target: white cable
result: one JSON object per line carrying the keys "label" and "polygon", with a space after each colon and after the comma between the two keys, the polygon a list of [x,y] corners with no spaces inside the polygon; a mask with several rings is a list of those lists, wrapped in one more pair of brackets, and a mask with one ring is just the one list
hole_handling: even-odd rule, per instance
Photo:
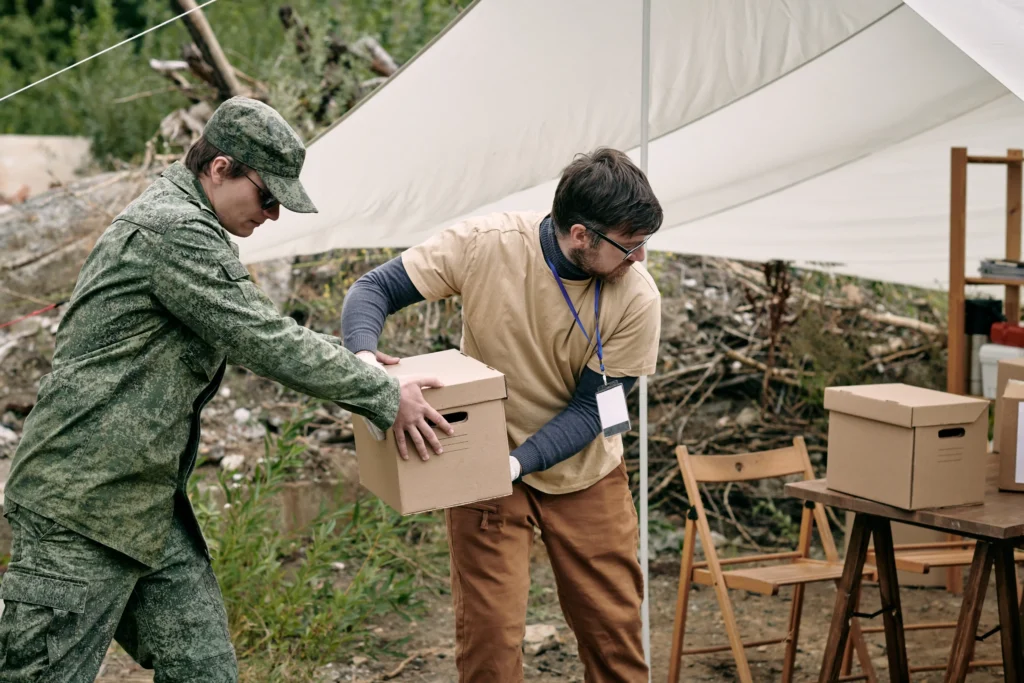
{"label": "white cable", "polygon": [[32,83],[18,90],[8,94],[0,98],[0,103],[16,95],[97,57],[132,41],[151,32],[177,20],[185,16],[217,1],[218,0],[207,0],[206,2],[177,16],[163,22],[129,38],[117,44],[107,48],[99,52]]}

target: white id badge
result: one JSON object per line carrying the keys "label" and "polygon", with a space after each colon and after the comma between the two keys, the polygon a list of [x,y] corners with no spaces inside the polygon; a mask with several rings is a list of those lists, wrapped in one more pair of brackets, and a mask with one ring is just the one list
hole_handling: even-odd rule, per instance
{"label": "white id badge", "polygon": [[625,432],[630,429],[630,425],[624,389],[621,383],[617,381],[612,381],[597,390],[596,395],[603,433],[605,437],[611,437]]}

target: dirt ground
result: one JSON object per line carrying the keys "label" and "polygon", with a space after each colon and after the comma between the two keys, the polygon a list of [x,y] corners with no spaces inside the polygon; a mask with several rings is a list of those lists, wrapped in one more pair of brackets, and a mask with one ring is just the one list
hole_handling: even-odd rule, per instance
{"label": "dirt ground", "polygon": [[[429,618],[412,623],[399,619],[388,619],[380,626],[388,636],[411,638],[403,650],[407,656],[375,661],[340,662],[322,669],[324,683],[367,683],[388,680],[404,683],[445,683],[458,680],[454,657],[454,621],[447,591],[429,597]],[[555,625],[564,643],[552,650],[525,658],[524,680],[540,683],[583,683],[584,677],[573,636],[561,616],[551,570],[541,552],[534,563],[528,623]],[[795,682],[816,681],[836,593],[830,583],[809,588],[805,602]],[[666,681],[676,593],[676,569],[665,563],[656,566],[651,585],[652,681]],[[733,592],[733,604],[741,630],[750,639],[767,639],[784,629],[790,604],[790,593],[773,598]],[[960,600],[935,588],[903,588],[901,593],[905,622],[956,621]],[[687,648],[725,643],[724,632],[713,591],[699,587],[691,597]],[[949,655],[952,630],[906,632],[907,648],[911,666],[942,664]],[[736,680],[735,667],[728,652],[684,658],[682,681],[725,682]],[[778,681],[781,675],[782,645],[751,649],[748,654],[755,681]],[[101,683],[151,682],[151,674],[140,669],[115,649],[106,661]],[[866,637],[879,680],[889,680],[883,634],[873,634]],[[994,584],[990,587],[979,630],[984,633],[998,622]],[[997,634],[978,645],[976,659],[1000,660],[1000,646]],[[1000,666],[972,671],[967,681],[984,683],[1004,680]],[[878,609],[877,586],[866,584],[862,608],[868,612]],[[943,672],[914,673],[914,683],[942,682]]]}

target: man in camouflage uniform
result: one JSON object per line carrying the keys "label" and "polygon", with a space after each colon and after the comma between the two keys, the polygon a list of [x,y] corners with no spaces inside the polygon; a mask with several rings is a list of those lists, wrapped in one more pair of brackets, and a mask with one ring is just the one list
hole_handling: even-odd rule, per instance
{"label": "man in camouflage uniform", "polygon": [[237,680],[237,668],[222,599],[207,548],[185,492],[199,446],[200,410],[219,388],[227,359],[313,397],[334,401],[378,426],[408,435],[424,458],[441,447],[426,420],[448,427],[423,399],[420,386],[437,386],[436,380],[423,378],[401,384],[349,353],[337,338],[311,331],[282,316],[251,280],[229,235],[247,237],[266,220],[277,220],[279,203],[296,212],[316,211],[297,178],[306,154],[301,141],[276,111],[258,101],[235,97],[217,109],[200,141],[112,222],[86,261],[57,336],[52,372],[41,381],[36,406],[28,417],[6,489],[6,512],[14,534],[11,562],[0,587],[6,608],[0,621],[0,683],[93,681],[113,637],[143,666],[155,669],[155,681],[225,682]]}

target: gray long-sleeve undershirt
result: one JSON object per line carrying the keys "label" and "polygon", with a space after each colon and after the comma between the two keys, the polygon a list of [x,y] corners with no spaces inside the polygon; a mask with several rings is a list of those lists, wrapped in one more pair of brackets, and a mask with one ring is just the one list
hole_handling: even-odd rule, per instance
{"label": "gray long-sleeve undershirt", "polygon": [[[354,353],[367,350],[375,351],[386,317],[405,307],[425,300],[410,279],[399,256],[366,274],[354,283],[344,300],[342,319],[345,346]],[[521,463],[523,475],[548,469],[581,451],[602,432],[595,392],[603,385],[603,377],[589,368],[584,368],[570,402],[562,411],[513,451],[512,455]],[[589,276],[567,259],[558,246],[552,223],[549,216],[541,223],[540,238],[544,256],[555,265],[560,277],[567,280],[585,279]],[[637,381],[635,377],[615,378],[622,383],[627,395]]]}

